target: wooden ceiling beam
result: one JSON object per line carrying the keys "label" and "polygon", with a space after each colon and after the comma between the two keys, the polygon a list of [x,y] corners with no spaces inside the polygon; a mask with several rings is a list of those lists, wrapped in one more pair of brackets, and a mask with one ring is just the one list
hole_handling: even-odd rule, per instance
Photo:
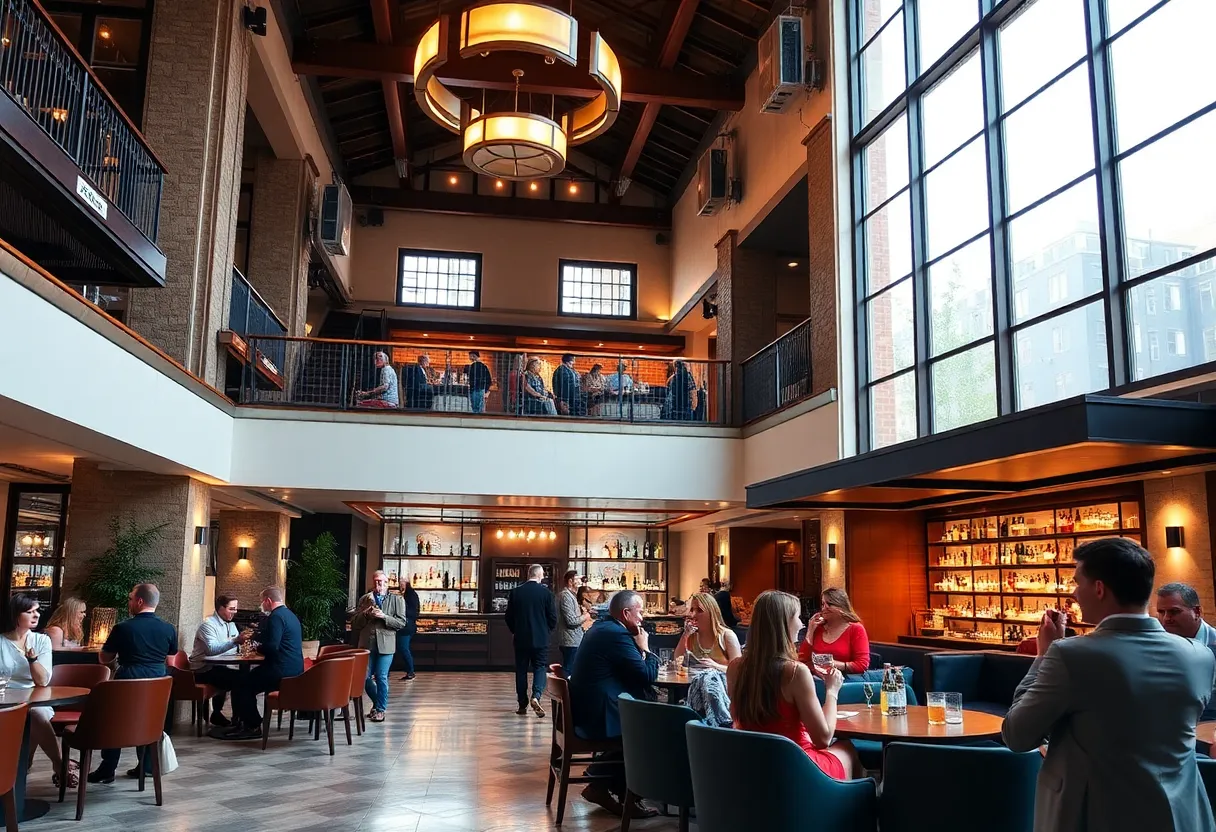
{"label": "wooden ceiling beam", "polygon": [[[407,137],[407,124],[401,104],[399,85],[397,81],[384,78],[381,83],[384,102],[400,186],[407,189],[412,187],[412,178],[409,174],[409,155]],[[376,43],[383,45],[392,45],[394,41],[393,10],[390,6],[396,8],[396,0],[370,0]]]}
{"label": "wooden ceiling beam", "polygon": [[[593,97],[603,90],[583,69],[560,63],[547,67],[540,56],[521,53],[494,53],[484,58],[453,59],[439,69],[438,76],[443,83],[458,87],[509,91],[515,89],[511,70],[519,66],[527,71],[520,90],[582,98]],[[413,47],[349,41],[312,41],[300,39],[294,43],[293,72],[300,75],[361,78],[413,83]],[[621,66],[624,101],[673,105],[714,110],[737,111],[744,107],[744,83],[736,79],[698,75],[687,71]]]}
{"label": "wooden ceiling beam", "polygon": [[511,197],[486,197],[472,194],[354,186],[349,189],[354,204],[390,209],[424,211],[474,216],[490,216],[531,220],[634,227],[665,230],[671,227],[670,212],[656,209],[599,203]]}
{"label": "wooden ceiling beam", "polygon": [[754,42],[758,40],[758,34],[750,24],[711,5],[705,4],[698,11],[699,16],[708,22],[712,23],[722,29],[748,41]]}
{"label": "wooden ceiling beam", "polygon": [[[675,65],[699,6],[699,0],[669,0],[667,8],[671,14],[661,22],[659,31],[665,33],[654,58],[654,65],[661,70],[671,70]],[[616,178],[619,183],[625,183],[631,180],[643,150],[659,114],[661,105],[657,103],[647,103],[632,137]],[[612,195],[613,200],[619,200],[624,191],[619,187]]]}

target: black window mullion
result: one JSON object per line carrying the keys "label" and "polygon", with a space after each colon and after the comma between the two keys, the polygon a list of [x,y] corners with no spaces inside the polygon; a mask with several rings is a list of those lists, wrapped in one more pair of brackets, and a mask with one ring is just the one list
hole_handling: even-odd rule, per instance
{"label": "black window mullion", "polygon": [[1014,348],[1009,330],[1011,301],[1010,258],[1007,242],[1007,201],[1005,197],[1003,132],[1004,122],[1001,116],[1001,104],[997,26],[982,24],[980,42],[985,133],[986,165],[989,213],[992,302],[997,415],[1013,413],[1017,407],[1015,391]]}
{"label": "black window mullion", "polygon": [[1124,270],[1123,243],[1119,201],[1118,176],[1115,160],[1115,117],[1104,9],[1105,0],[1084,0],[1087,47],[1089,54],[1088,69],[1092,106],[1092,118],[1096,155],[1097,193],[1103,278],[1108,360],[1108,387],[1118,387],[1127,383],[1130,377],[1129,332],[1121,283]]}
{"label": "black window mullion", "polygon": [[[852,191],[853,242],[854,346],[855,376],[859,398],[856,414],[858,452],[864,453],[873,447],[870,417],[872,393],[869,382],[869,334],[864,297],[866,290],[866,258],[863,216],[865,209],[862,198],[865,192],[864,145],[854,139],[851,151],[850,180]],[[864,111],[862,99],[862,60],[860,48],[862,17],[857,0],[846,3],[846,19],[850,72],[848,95],[850,134],[855,136],[860,130]]]}
{"label": "black window mullion", "polygon": [[[907,118],[909,158],[910,210],[912,238],[912,283],[913,305],[914,359],[918,437],[932,432],[932,393],[929,370],[931,317],[927,277],[927,242],[926,209],[924,195],[924,165],[923,100],[921,95],[908,95],[906,114]],[[919,67],[918,0],[905,0],[904,10],[905,58],[907,78],[916,79]]]}

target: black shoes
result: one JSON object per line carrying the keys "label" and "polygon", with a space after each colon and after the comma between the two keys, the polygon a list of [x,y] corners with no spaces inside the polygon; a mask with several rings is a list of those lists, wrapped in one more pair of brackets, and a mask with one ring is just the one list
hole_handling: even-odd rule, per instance
{"label": "black shoes", "polygon": [[209,720],[211,725],[223,728],[232,727],[232,722],[220,712],[217,711],[211,715]]}
{"label": "black shoes", "polygon": [[526,715],[528,712],[528,704],[521,704],[515,713],[518,715]]}
{"label": "black shoes", "polygon": [[622,807],[620,803],[606,786],[594,783],[585,787],[581,794],[584,799],[601,807],[616,817],[620,817],[622,813]]}
{"label": "black shoes", "polygon": [[262,732],[260,727],[248,728],[238,726],[233,728],[224,735],[225,740],[253,740],[262,738]]}
{"label": "black shoes", "polygon": [[413,681],[416,677],[416,673],[410,673],[403,677],[403,681]]}
{"label": "black shoes", "polygon": [[100,768],[95,771],[87,775],[87,782],[93,784],[112,784],[115,780],[115,771],[106,771]]}

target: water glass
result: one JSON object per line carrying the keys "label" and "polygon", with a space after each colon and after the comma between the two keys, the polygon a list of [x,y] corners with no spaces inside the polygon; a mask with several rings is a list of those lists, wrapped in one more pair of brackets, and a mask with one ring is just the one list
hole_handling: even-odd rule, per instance
{"label": "water glass", "polygon": [[824,670],[828,670],[832,667],[833,657],[831,654],[812,653],[812,664]]}
{"label": "water glass", "polygon": [[658,654],[660,661],[661,670],[669,670],[672,663],[673,653],[674,652],[672,648],[662,648],[658,650]]}
{"label": "water glass", "polygon": [[926,701],[927,705],[928,722],[932,725],[941,725],[946,724],[946,700],[947,694],[944,692],[928,692]]}
{"label": "water glass", "polygon": [[962,724],[963,718],[962,695],[956,692],[949,692],[945,694],[945,722],[948,724]]}

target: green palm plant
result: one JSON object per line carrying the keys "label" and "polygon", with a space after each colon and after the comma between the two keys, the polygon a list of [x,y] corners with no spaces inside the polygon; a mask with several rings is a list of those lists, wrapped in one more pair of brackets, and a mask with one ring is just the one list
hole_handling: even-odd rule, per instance
{"label": "green palm plant", "polygon": [[346,578],[336,551],[336,540],[330,532],[324,532],[313,541],[304,541],[300,556],[288,562],[287,583],[287,603],[300,620],[303,638],[309,641],[332,637],[339,630],[335,618],[335,610],[347,601]]}
{"label": "green palm plant", "polygon": [[163,571],[145,563],[144,559],[168,523],[143,528],[130,519],[124,527],[119,518],[114,515],[109,524],[112,545],[103,553],[86,561],[87,571],[77,587],[90,608],[116,608],[119,620],[128,617],[127,604],[128,595],[135,584],[154,581],[163,575]]}

